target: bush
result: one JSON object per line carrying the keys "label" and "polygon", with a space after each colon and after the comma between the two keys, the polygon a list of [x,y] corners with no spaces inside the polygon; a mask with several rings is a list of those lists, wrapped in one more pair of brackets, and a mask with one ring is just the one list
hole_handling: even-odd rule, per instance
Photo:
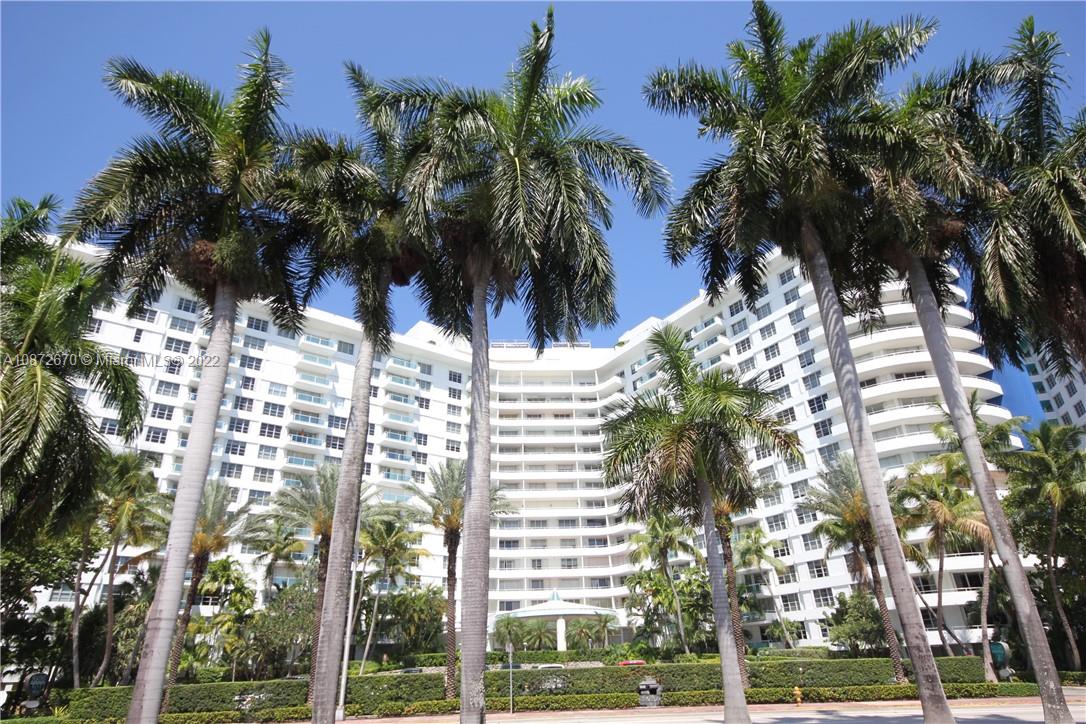
{"label": "bush", "polygon": [[194,679],[195,683],[214,683],[227,681],[229,679],[230,669],[226,667],[205,667],[196,670]]}
{"label": "bush", "polygon": [[[303,706],[306,700],[307,682],[303,680],[270,680],[264,681],[177,685],[171,688],[168,713],[215,712],[238,710],[239,703],[235,697],[252,694],[262,697],[253,705],[252,709],[270,709],[284,707]],[[80,689],[71,691],[70,716],[76,719],[124,718],[131,700],[132,687],[105,687]]]}
{"label": "bush", "polygon": [[1086,686],[1086,671],[1062,671],[1060,673],[1061,683],[1068,685]]}
{"label": "bush", "polygon": [[831,654],[829,647],[813,646],[808,646],[791,649],[763,648],[758,650],[756,655],[758,659],[775,658],[792,658],[815,659],[829,659]]}
{"label": "bush", "polygon": [[293,707],[281,707],[269,709],[264,709],[254,712],[250,712],[245,716],[244,721],[259,722],[287,722],[303,720],[309,720],[312,716],[312,712],[310,706],[295,706]]}
{"label": "bush", "polygon": [[162,724],[218,724],[222,722],[240,722],[244,720],[240,711],[208,711],[207,712],[169,713],[158,716],[158,721]]}

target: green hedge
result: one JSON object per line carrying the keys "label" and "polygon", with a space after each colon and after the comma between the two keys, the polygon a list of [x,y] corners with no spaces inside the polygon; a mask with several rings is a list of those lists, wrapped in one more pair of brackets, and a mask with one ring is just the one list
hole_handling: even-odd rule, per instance
{"label": "green hedge", "polygon": [[1060,674],[1061,682],[1064,684],[1071,685],[1086,686],[1086,671],[1061,671]]}
{"label": "green hedge", "polygon": [[[171,688],[167,713],[219,712],[237,709],[239,704],[235,697],[245,694],[255,694],[264,697],[254,704],[253,709],[268,709],[306,705],[307,680],[270,680],[265,681],[178,685]],[[124,718],[131,699],[131,687],[80,688],[71,692],[69,711],[72,718],[98,719],[111,717]]]}
{"label": "green hedge", "polygon": [[[513,658],[514,662],[524,664],[563,663],[590,661],[604,661],[610,658],[626,658],[624,649],[609,647],[602,649],[558,651],[543,650],[539,651],[515,651]],[[445,666],[445,652],[409,655],[404,657],[404,664],[409,666],[432,667]],[[489,651],[486,658],[488,664],[496,665],[508,662],[508,654],[501,651]]]}
{"label": "green hedge", "polygon": [[757,659],[778,658],[828,659],[831,653],[828,647],[812,646],[808,646],[791,649],[763,648],[758,650],[756,655]]}

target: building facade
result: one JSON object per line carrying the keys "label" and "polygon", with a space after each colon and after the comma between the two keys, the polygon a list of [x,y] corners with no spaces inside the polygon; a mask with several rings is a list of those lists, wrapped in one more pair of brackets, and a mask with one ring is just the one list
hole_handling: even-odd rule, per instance
{"label": "building facade", "polygon": [[[1037,395],[1046,420],[1067,425],[1086,427],[1086,367],[1081,363],[1074,363],[1070,374],[1065,376],[1045,365],[1038,355],[1032,354],[1027,357],[1025,369]],[[1086,446],[1086,438],[1082,443]]]}
{"label": "building facade", "polygon": [[[798,433],[806,462],[789,463],[760,448],[749,451],[753,472],[774,491],[736,518],[737,529],[760,524],[781,544],[775,552],[787,567],[782,573],[739,571],[748,583],[758,585],[768,575],[784,615],[803,624],[802,644],[825,643],[824,615],[853,584],[842,552],[827,553],[825,543],[811,532],[818,517],[802,505],[822,466],[850,448],[811,286],[796,264],[778,256],[769,262],[765,286],[754,309],[748,309],[733,289],[712,305],[703,293],[664,318],[649,318],[623,334],[612,348],[556,344],[539,355],[525,343],[495,343],[491,351],[492,477],[516,512],[498,517],[491,529],[490,609],[492,617],[549,600],[556,591],[566,601],[614,610],[625,627],[626,577],[636,569],[629,563],[629,537],[639,526],[624,518],[618,505],[621,489],[606,487],[601,470],[604,445],[600,424],[626,399],[653,389],[659,381],[646,349],[650,333],[666,322],[683,328],[697,364],[761,376],[780,398],[778,414]],[[241,305],[210,471],[237,490],[236,500],[261,513],[277,489],[340,459],[360,328],[352,320],[313,309],[307,313],[304,331],[296,335],[277,329],[260,304]],[[373,371],[365,475],[386,501],[409,502],[408,483],[426,484],[428,470],[448,458],[466,458],[470,357],[468,343],[421,321],[395,338],[391,353],[380,356]],[[148,314],[128,319],[123,303],[96,313],[93,338],[131,358],[148,398],[146,422],[134,447],[150,456],[164,491],[176,488],[185,451],[199,371],[170,359],[197,354],[208,339],[194,295],[172,283]],[[886,476],[901,474],[905,466],[942,449],[930,429],[939,418],[939,388],[912,305],[904,301],[900,284],[884,290],[885,324],[871,334],[849,323],[863,393]],[[966,389],[984,400],[981,415],[992,423],[1010,418],[978,338],[969,328],[971,314],[959,304],[948,309],[947,323]],[[965,625],[963,606],[977,598],[982,560],[978,553],[948,556],[944,585],[947,620],[963,640],[979,641],[979,632]],[[444,585],[445,560],[440,535],[426,527],[423,544],[429,550],[407,583]],[[116,433],[116,421],[92,392],[84,398],[108,437]],[[763,617],[747,621],[753,643],[763,642],[776,607],[765,601]],[[251,568],[254,581],[263,575],[252,550],[236,543],[228,553]],[[914,569],[918,588],[933,607],[935,585],[931,575]],[[40,603],[62,601],[70,590],[43,591]],[[289,585],[292,574],[283,571],[274,582]]]}

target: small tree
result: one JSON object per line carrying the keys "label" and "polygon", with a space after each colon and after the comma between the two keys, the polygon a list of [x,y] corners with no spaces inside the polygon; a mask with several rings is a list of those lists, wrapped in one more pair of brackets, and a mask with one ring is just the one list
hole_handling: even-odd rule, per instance
{"label": "small tree", "polygon": [[829,627],[829,636],[832,643],[846,647],[854,658],[860,656],[861,652],[881,649],[885,644],[884,632],[880,615],[873,599],[865,590],[858,588],[850,597],[843,593],[838,594],[836,609],[832,612],[827,620]]}

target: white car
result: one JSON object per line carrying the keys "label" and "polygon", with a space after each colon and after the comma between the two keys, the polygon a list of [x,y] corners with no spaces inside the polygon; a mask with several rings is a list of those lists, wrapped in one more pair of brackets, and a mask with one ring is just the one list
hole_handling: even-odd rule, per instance
{"label": "white car", "polygon": [[559,663],[549,663],[545,664],[541,664],[536,668],[541,669],[564,669],[566,665]]}

